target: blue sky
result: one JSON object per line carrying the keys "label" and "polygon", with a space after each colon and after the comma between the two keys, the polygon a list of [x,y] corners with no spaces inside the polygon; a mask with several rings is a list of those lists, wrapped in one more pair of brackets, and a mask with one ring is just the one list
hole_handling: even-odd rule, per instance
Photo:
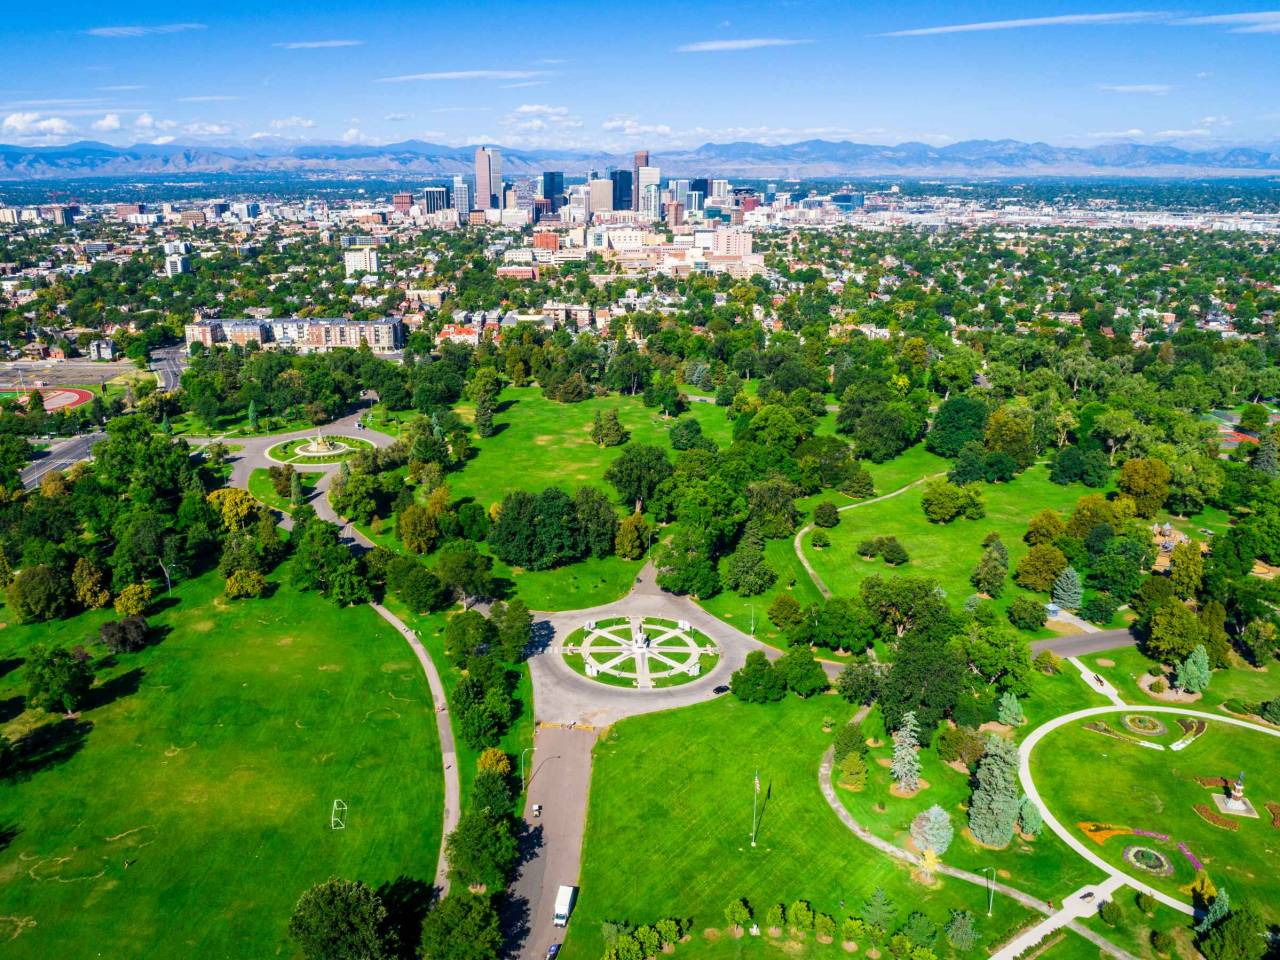
{"label": "blue sky", "polygon": [[1133,3],[944,3],[910,0],[861,6],[845,0],[775,0],[745,3],[651,0],[647,3],[420,0],[185,3],[133,2],[115,6],[67,0],[51,4],[23,4],[8,12],[0,46],[7,68],[0,78],[0,142],[42,144],[94,139],[108,142],[249,143],[270,138],[323,142],[384,143],[413,138],[448,143],[496,142],[514,146],[657,150],[737,139],[786,142],[817,137],[884,143],[1006,137],[1080,146],[1123,140],[1203,144],[1280,142],[1280,9],[1204,2],[1175,10]]}

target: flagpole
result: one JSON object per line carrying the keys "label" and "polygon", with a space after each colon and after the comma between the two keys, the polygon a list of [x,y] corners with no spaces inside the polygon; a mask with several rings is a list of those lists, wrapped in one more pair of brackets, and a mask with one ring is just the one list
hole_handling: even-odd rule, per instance
{"label": "flagpole", "polygon": [[752,847],[756,847],[757,815],[759,788],[758,768],[757,767],[753,784],[753,819],[751,839],[751,843]]}

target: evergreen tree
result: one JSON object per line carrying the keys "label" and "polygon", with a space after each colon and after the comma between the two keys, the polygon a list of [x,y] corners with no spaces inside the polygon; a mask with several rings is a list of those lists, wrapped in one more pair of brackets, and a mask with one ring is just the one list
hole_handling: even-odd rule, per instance
{"label": "evergreen tree", "polygon": [[970,581],[976,590],[993,598],[1000,596],[1008,573],[1008,559],[1007,550],[1000,541],[996,540],[984,551],[978,564],[971,576]]}
{"label": "evergreen tree", "polygon": [[1198,644],[1188,656],[1178,667],[1176,673],[1176,686],[1190,693],[1198,693],[1207,688],[1211,679],[1211,673],[1207,651],[1203,644]]}
{"label": "evergreen tree", "polygon": [[1029,797],[1024,795],[1021,799],[1019,809],[1019,822],[1022,832],[1029,836],[1037,836],[1043,827],[1043,816],[1037,804]]}
{"label": "evergreen tree", "polygon": [[918,755],[918,725],[914,711],[908,711],[902,717],[901,724],[893,736],[894,747],[890,770],[892,776],[900,790],[904,792],[913,792],[919,787],[920,775],[920,763]]}
{"label": "evergreen tree", "polygon": [[601,411],[597,410],[594,414],[590,435],[592,442],[599,446],[604,446],[603,439],[604,435],[602,417]]}
{"label": "evergreen tree", "polygon": [[969,809],[969,825],[975,837],[987,846],[1004,847],[1011,841],[1019,813],[1017,777],[1018,758],[1016,745],[1001,737],[991,736],[977,770],[978,785],[972,796]]}
{"label": "evergreen tree", "polygon": [[299,472],[293,471],[290,477],[290,501],[293,506],[297,506],[303,503],[304,497],[302,485]]}
{"label": "evergreen tree", "polygon": [[1263,434],[1252,464],[1254,469],[1269,476],[1276,476],[1280,468],[1278,449],[1280,445],[1277,435],[1277,430],[1273,429]]}
{"label": "evergreen tree", "polygon": [[1025,722],[1025,717],[1017,696],[1012,690],[1006,690],[999,699],[997,707],[997,717],[1000,723],[1012,726],[1018,726]]}
{"label": "evergreen tree", "polygon": [[1068,565],[1053,583],[1052,595],[1053,601],[1061,608],[1069,610],[1077,610],[1082,603],[1082,586],[1080,577],[1074,567]]}
{"label": "evergreen tree", "polygon": [[1228,915],[1230,908],[1230,900],[1225,887],[1218,890],[1217,896],[1212,900],[1201,922],[1194,927],[1194,931],[1199,935],[1203,935],[1207,933]]}
{"label": "evergreen tree", "polygon": [[493,401],[487,394],[481,396],[476,400],[474,422],[476,433],[480,438],[492,437],[495,431]]}
{"label": "evergreen tree", "polygon": [[1227,916],[1205,935],[1200,943],[1201,952],[1210,960],[1261,960],[1268,952],[1267,928],[1259,910],[1252,902],[1246,901],[1228,912]]}
{"label": "evergreen tree", "polygon": [[884,928],[889,927],[898,911],[897,907],[882,888],[878,886],[864,903],[862,909],[862,917],[870,924]]}
{"label": "evergreen tree", "polygon": [[259,420],[256,402],[252,399],[250,399],[247,410],[247,420],[250,431],[256,431],[259,426]]}
{"label": "evergreen tree", "polygon": [[954,832],[949,815],[944,808],[935,804],[914,818],[911,827],[911,835],[918,849],[922,851],[929,849],[940,858],[945,853],[953,839]]}

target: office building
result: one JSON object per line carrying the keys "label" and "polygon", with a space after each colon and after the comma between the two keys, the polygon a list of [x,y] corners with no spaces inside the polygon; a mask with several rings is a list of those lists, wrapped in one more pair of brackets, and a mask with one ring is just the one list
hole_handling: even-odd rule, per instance
{"label": "office building", "polygon": [[261,213],[261,208],[259,203],[251,201],[239,202],[232,205],[231,210],[232,214],[239,220],[243,222],[251,221],[257,219]]}
{"label": "office building", "polygon": [[689,181],[689,190],[700,192],[703,198],[707,197],[710,193],[710,181],[706,178],[695,178]]}
{"label": "office building", "polygon": [[372,274],[376,275],[380,268],[380,259],[376,248],[368,247],[348,250],[344,253],[344,264],[346,278],[361,277]]}
{"label": "office building", "polygon": [[459,175],[453,178],[452,197],[452,206],[461,216],[465,220],[472,209],[472,193],[471,188],[465,177]]}
{"label": "office building", "polygon": [[730,185],[727,180],[719,179],[714,179],[710,181],[711,187],[708,197],[720,202],[728,199],[730,195]]}
{"label": "office building", "polygon": [[643,191],[641,199],[640,212],[643,216],[655,221],[661,219],[661,191],[657,183],[646,185]]}
{"label": "office building", "polygon": [[632,210],[640,210],[639,203],[645,184],[641,177],[641,169],[656,169],[650,167],[650,154],[648,150],[635,152],[633,160],[633,183]]}
{"label": "office building", "polygon": [[646,191],[649,187],[660,189],[661,174],[659,168],[655,166],[640,166],[637,171],[634,183],[634,191],[642,200]]}
{"label": "office building", "polygon": [[407,215],[414,202],[413,194],[407,191],[394,193],[392,200],[393,208],[396,213],[402,215]]}
{"label": "office building", "polygon": [[447,188],[442,186],[431,186],[424,188],[421,206],[423,212],[429,214],[438,212],[447,208],[449,204]]}
{"label": "office building", "polygon": [[590,207],[592,213],[613,210],[614,183],[607,179],[594,179],[589,181]]}
{"label": "office building", "polygon": [[501,170],[501,154],[497,148],[478,147],[475,156],[475,175],[476,193],[474,207],[480,210],[501,209],[503,204],[503,184]]}
{"label": "office building", "polygon": [[168,277],[173,277],[190,271],[190,261],[186,256],[174,254],[166,257],[164,266],[165,272]]}
{"label": "office building", "polygon": [[613,186],[612,209],[617,210],[630,210],[635,209],[633,202],[633,177],[632,172],[624,170],[613,170],[608,174]]}
{"label": "office building", "polygon": [[115,205],[115,216],[119,219],[124,220],[131,216],[144,214],[146,211],[146,206],[142,203],[120,203]]}
{"label": "office building", "polygon": [[687,211],[692,212],[699,212],[703,210],[704,194],[697,190],[691,189],[685,195],[685,206]]}
{"label": "office building", "polygon": [[543,171],[541,179],[541,197],[551,202],[552,213],[563,205],[563,197],[565,192],[563,171]]}

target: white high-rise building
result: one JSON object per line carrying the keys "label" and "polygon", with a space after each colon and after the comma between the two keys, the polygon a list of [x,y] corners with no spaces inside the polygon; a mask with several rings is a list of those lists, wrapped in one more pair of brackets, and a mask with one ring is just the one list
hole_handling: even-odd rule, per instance
{"label": "white high-rise building", "polygon": [[575,223],[589,223],[592,213],[591,192],[587,185],[579,184],[570,188],[568,201],[569,221]]}
{"label": "white high-rise building", "polygon": [[613,182],[608,179],[592,179],[588,184],[590,200],[590,208],[592,212],[607,211],[613,211]]}
{"label": "white high-rise building", "polygon": [[380,265],[378,251],[373,247],[362,247],[348,250],[344,254],[345,276],[349,278],[379,273]]}
{"label": "white high-rise building", "polygon": [[661,191],[657,183],[649,183],[640,194],[640,214],[654,221],[660,220],[662,215],[662,205]]}
{"label": "white high-rise building", "polygon": [[636,171],[637,175],[634,187],[643,204],[646,188],[650,186],[659,187],[661,178],[660,169],[655,166],[639,166]]}
{"label": "white high-rise building", "polygon": [[728,181],[721,179],[712,179],[710,185],[710,199],[718,201],[723,200],[728,198],[730,193],[730,185]]}
{"label": "white high-rise building", "polygon": [[472,208],[472,199],[471,188],[465,177],[460,175],[453,177],[452,185],[452,206],[457,211],[464,221]]}
{"label": "white high-rise building", "polygon": [[165,272],[167,276],[173,277],[190,271],[190,264],[189,260],[186,256],[178,254],[171,254],[165,258]]}

